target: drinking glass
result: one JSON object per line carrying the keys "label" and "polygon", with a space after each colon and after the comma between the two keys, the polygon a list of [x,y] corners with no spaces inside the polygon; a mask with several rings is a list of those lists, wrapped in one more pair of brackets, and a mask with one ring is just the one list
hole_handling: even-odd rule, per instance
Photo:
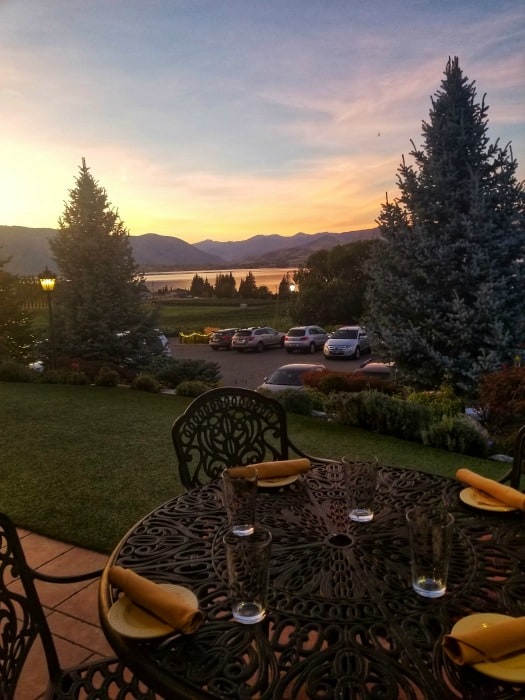
{"label": "drinking glass", "polygon": [[243,536],[252,534],[254,530],[257,490],[257,481],[258,473],[256,468],[247,466],[238,471],[226,469],[222,474],[223,499],[227,511],[229,524],[235,534]]}
{"label": "drinking glass", "polygon": [[423,506],[416,506],[407,510],[406,517],[408,528],[411,562],[411,576],[412,586],[415,592],[423,597],[434,598],[444,595],[446,591],[454,517],[443,509],[428,508]]}
{"label": "drinking glass", "polygon": [[377,477],[378,457],[360,454],[356,454],[350,458],[342,457],[349,520],[359,522],[368,522],[374,518],[374,505]]}
{"label": "drinking glass", "polygon": [[244,624],[252,624],[260,621],[266,616],[266,606],[272,533],[262,528],[255,528],[252,534],[245,536],[238,536],[231,529],[224,537],[233,618]]}

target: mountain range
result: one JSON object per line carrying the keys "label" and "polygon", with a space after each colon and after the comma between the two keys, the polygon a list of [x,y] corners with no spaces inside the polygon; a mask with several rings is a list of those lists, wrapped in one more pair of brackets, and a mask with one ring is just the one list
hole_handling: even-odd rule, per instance
{"label": "mountain range", "polygon": [[[189,244],[177,237],[152,233],[135,236],[130,236],[134,257],[138,265],[146,271],[166,269],[215,269],[227,267],[295,267],[303,263],[310,254],[318,250],[379,236],[378,228],[338,233],[322,232],[313,234],[299,233],[288,237],[276,234],[258,235],[239,241],[221,242],[208,239],[194,244]],[[56,235],[57,229],[0,225],[0,260],[11,259],[5,266],[6,271],[23,275],[36,275],[46,267],[56,269],[49,247],[49,239]]]}

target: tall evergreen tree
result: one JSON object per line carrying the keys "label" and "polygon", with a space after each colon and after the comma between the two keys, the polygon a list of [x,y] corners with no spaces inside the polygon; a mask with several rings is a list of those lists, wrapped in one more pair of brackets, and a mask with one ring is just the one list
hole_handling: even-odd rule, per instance
{"label": "tall evergreen tree", "polygon": [[237,295],[236,286],[236,282],[231,272],[228,274],[220,273],[216,275],[215,288],[214,286],[215,296],[219,298],[233,298]]}
{"label": "tall evergreen tree", "polygon": [[118,214],[109,204],[106,191],[94,180],[83,158],[75,186],[69,193],[70,197],[58,222],[59,232],[50,242],[51,251],[59,269],[61,280],[54,299],[57,350],[60,354],[88,358],[120,360],[129,359],[138,362],[146,362],[155,334],[152,320],[141,307],[141,278],[134,260],[128,232]]}
{"label": "tall evergreen tree", "polygon": [[250,299],[257,298],[257,293],[258,289],[257,287],[255,278],[251,270],[246,277],[240,281],[239,286],[239,297],[246,299]]}
{"label": "tall evergreen tree", "polygon": [[9,262],[9,258],[0,260],[0,361],[9,359],[20,361],[25,361],[29,358],[31,346],[34,342],[34,337],[32,333],[30,320],[22,307],[21,282],[19,277],[10,273],[3,268]]}
{"label": "tall evergreen tree", "polygon": [[399,198],[383,205],[378,222],[382,239],[371,258],[366,325],[378,350],[396,363],[409,379],[422,386],[433,387],[447,380],[463,390],[473,389],[481,374],[495,369],[512,358],[517,340],[523,339],[525,330],[525,307],[523,300],[525,285],[525,200],[523,184],[516,180],[517,163],[508,144],[502,148],[498,142],[489,144],[487,109],[484,100],[477,102],[475,86],[461,73],[458,58],[448,60],[441,86],[432,99],[429,123],[423,122],[424,145],[418,149],[412,142],[415,165],[409,165],[403,159],[398,171]]}

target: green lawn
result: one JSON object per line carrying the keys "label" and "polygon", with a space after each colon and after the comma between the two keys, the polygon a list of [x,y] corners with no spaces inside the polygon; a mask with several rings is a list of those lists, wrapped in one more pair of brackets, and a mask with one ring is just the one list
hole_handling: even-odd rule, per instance
{"label": "green lawn", "polygon": [[168,335],[173,335],[181,331],[185,333],[200,332],[207,328],[245,327],[263,325],[270,326],[282,331],[287,331],[293,324],[289,316],[287,302],[280,300],[266,300],[243,302],[239,300],[209,300],[191,299],[189,300],[168,300],[161,302],[156,302],[152,305],[156,310],[158,317],[158,326]]}
{"label": "green lawn", "polygon": [[[109,552],[135,521],[157,505],[181,492],[170,434],[171,425],[188,403],[189,399],[112,388],[38,384],[0,383],[0,510],[6,512],[19,525],[46,535],[103,552]],[[356,452],[371,452],[378,455],[381,463],[453,476],[459,465],[467,466],[485,475],[498,477],[505,469],[500,463],[466,457],[331,422],[289,414],[289,429],[292,440],[306,451],[320,456],[336,458]]]}

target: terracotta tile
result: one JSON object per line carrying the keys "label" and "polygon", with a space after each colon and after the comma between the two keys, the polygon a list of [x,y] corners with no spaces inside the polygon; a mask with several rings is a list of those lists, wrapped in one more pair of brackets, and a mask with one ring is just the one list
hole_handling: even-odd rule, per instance
{"label": "terracotta tile", "polygon": [[29,654],[16,689],[15,700],[35,700],[42,697],[48,683],[48,677],[47,666],[41,642],[38,639],[33,646]]}
{"label": "terracotta tile", "polygon": [[22,542],[26,558],[29,564],[34,568],[38,568],[47,562],[74,548],[72,545],[60,542],[34,533],[30,533],[23,538]]}
{"label": "terracotta tile", "polygon": [[99,581],[97,578],[87,586],[79,591],[63,602],[56,606],[56,610],[94,625],[99,625],[98,604],[98,593]]}
{"label": "terracotta tile", "polygon": [[101,628],[96,625],[89,624],[73,618],[60,612],[54,611],[48,617],[49,625],[58,645],[58,640],[72,640],[75,645],[83,648],[84,659],[91,652],[99,653],[104,656],[113,655],[111,648],[107,642]]}
{"label": "terracotta tile", "polygon": [[81,548],[74,547],[65,550],[57,556],[38,568],[47,574],[60,575],[68,575],[87,572],[94,570],[103,568],[107,562],[108,558],[107,555]]}

